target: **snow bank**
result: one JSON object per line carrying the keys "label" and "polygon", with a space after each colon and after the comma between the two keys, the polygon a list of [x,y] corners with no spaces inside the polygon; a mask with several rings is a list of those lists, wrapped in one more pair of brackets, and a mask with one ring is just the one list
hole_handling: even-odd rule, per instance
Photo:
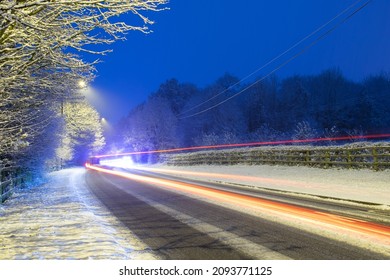
{"label": "snow bank", "polygon": [[156,165],[151,168],[147,168],[140,166],[136,168],[164,173],[187,178],[200,179],[212,182],[223,182],[250,186],[255,187],[286,191],[347,200],[351,200],[379,204],[384,204],[386,208],[390,208],[390,170],[387,170],[378,172],[370,170],[328,169],[323,169],[299,166],[278,166],[258,165],[254,166],[246,165],[229,165],[231,166],[206,165],[186,166]]}

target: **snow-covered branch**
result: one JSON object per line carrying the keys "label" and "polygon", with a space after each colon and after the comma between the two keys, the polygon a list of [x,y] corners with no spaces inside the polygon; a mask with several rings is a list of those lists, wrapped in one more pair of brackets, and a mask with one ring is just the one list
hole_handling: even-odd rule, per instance
{"label": "snow-covered branch", "polygon": [[[127,32],[134,30],[147,33],[153,21],[148,18],[147,12],[164,10],[167,0],[64,0],[60,1],[38,0],[1,0],[0,6],[0,158],[5,157],[13,158],[27,147],[39,142],[39,137],[46,135],[48,127],[59,127],[51,124],[58,116],[57,112],[62,110],[68,99],[73,99],[79,90],[76,85],[80,79],[90,82],[93,78],[94,66],[98,60],[88,62],[83,60],[77,55],[84,52],[97,55],[103,55],[111,51],[105,47],[117,40],[123,40]],[[118,16],[129,14],[131,23],[122,22],[123,17]]]}

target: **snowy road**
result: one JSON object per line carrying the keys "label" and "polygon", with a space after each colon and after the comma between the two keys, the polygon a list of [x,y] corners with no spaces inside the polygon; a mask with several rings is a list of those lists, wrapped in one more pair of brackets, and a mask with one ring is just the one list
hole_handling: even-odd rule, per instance
{"label": "snowy road", "polygon": [[[372,235],[360,229],[365,227],[369,230],[369,223],[349,219],[322,212],[292,207],[287,204],[268,205],[259,207],[253,198],[241,193],[239,198],[226,194],[224,190],[218,190],[215,195],[207,189],[195,187],[188,179],[184,182],[161,179],[157,174],[144,176],[138,171],[126,172],[128,179],[90,170],[87,175],[87,183],[91,190],[123,224],[159,256],[165,259],[390,259],[389,226],[373,225]],[[349,207],[348,211],[353,212],[355,207]],[[288,207],[287,211],[279,209]],[[214,187],[221,188],[220,184]],[[241,205],[238,200],[244,201]],[[302,211],[297,214],[293,211]],[[195,183],[199,186],[199,181]]]}
{"label": "snowy road", "polygon": [[[251,201],[252,190],[239,188],[240,195],[229,196],[225,191],[237,190],[237,186],[214,184],[209,182],[201,184],[221,190],[211,192],[205,189],[183,189],[199,183],[191,179],[176,178],[172,183],[172,174],[159,175],[143,170],[134,170],[132,174],[144,179],[132,180],[81,168],[74,168],[51,173],[48,183],[34,188],[20,190],[0,207],[0,259],[390,259],[390,240],[384,236],[386,229],[380,225],[388,225],[389,209],[385,207],[355,205],[354,203],[346,207],[334,201],[320,201],[307,197],[299,197],[269,192],[258,192],[257,196],[282,204],[267,204],[264,200],[259,207],[257,201]],[[291,203],[313,210],[292,209]],[[366,224],[354,219],[372,221]],[[340,213],[353,219],[338,217]],[[372,223],[379,224],[378,228],[371,227]]]}

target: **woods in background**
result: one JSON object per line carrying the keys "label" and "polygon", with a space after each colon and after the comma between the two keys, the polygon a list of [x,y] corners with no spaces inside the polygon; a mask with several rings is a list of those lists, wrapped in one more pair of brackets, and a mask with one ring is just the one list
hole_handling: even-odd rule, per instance
{"label": "woods in background", "polygon": [[[219,106],[210,108],[244,89],[247,85],[237,85],[238,79],[227,73],[213,84],[202,89],[187,83],[181,83],[175,79],[168,80],[142,104],[130,111],[129,115],[120,122],[117,129],[113,147],[120,148],[129,151],[155,150],[180,147],[292,139],[305,139],[319,137],[330,137],[350,135],[362,135],[372,133],[388,133],[390,120],[390,77],[384,74],[370,77],[361,82],[354,82],[345,78],[339,70],[332,69],[313,76],[294,76],[281,80],[274,76],[255,85],[236,97]],[[210,110],[197,114],[208,109]]]}

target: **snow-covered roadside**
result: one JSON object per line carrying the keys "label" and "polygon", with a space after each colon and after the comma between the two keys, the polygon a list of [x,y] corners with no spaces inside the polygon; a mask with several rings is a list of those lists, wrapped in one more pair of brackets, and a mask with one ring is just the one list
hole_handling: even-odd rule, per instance
{"label": "snow-covered roadside", "polygon": [[72,168],[49,174],[49,182],[40,186],[28,189],[24,189],[17,192],[7,201],[0,205],[0,259],[143,259],[155,259],[156,257],[147,251],[145,245],[140,242],[114,217],[96,200],[86,187],[84,178],[85,168]]}
{"label": "snow-covered roadside", "polygon": [[212,182],[223,182],[277,190],[286,191],[325,197],[366,202],[370,203],[383,204],[385,209],[390,209],[390,170],[377,172],[370,170],[325,169],[297,166],[278,166],[258,165],[254,166],[244,165],[220,166],[210,165],[188,166],[179,166],[155,165],[147,168],[140,166],[135,167],[143,170],[147,170],[169,174],[186,178],[206,180]]}

